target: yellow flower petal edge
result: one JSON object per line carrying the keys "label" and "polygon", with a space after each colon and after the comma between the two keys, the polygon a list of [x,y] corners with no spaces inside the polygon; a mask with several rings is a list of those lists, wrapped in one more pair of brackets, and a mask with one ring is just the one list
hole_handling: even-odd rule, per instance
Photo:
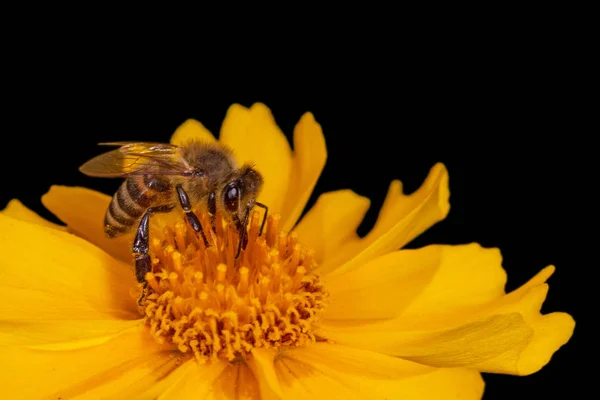
{"label": "yellow flower petal edge", "polygon": [[43,218],[33,211],[28,208],[21,202],[17,199],[11,199],[7,205],[0,213],[19,220],[33,223],[42,226],[59,230],[66,231],[66,227],[51,222]]}
{"label": "yellow flower petal edge", "polygon": [[359,195],[350,190],[341,190],[322,194],[318,199],[316,203],[301,220],[293,230],[298,234],[301,243],[314,251],[315,260],[320,264],[334,258],[345,244],[360,241],[356,231],[368,209],[371,201],[367,198]]}
{"label": "yellow flower petal edge", "polygon": [[[341,273],[334,272],[322,278],[330,292],[330,301],[324,321],[343,320],[362,320],[366,321],[416,315],[427,315],[441,309],[450,312],[464,312],[464,308],[480,305],[503,296],[506,274],[501,265],[501,255],[499,250],[484,248],[477,244],[455,246],[433,245],[418,249],[402,250],[389,253],[374,259],[352,270]],[[439,318],[430,318],[431,322],[439,321]]]}
{"label": "yellow flower petal edge", "polygon": [[430,171],[422,186],[415,192],[409,195],[403,194],[401,181],[393,181],[391,185],[374,227],[364,238],[347,242],[332,259],[325,260],[319,268],[320,273],[325,274],[343,265],[342,271],[354,268],[371,259],[388,252],[401,248],[433,225],[445,218],[450,209],[449,200],[448,174],[444,164],[438,163]]}
{"label": "yellow flower petal edge", "polygon": [[139,314],[129,291],[135,283],[130,268],[79,237],[59,230],[45,228],[5,216],[0,214],[0,244],[4,253],[0,269],[0,320],[7,321],[46,319],[84,319],[93,320],[116,319],[139,319]]}
{"label": "yellow flower petal edge", "polygon": [[3,384],[3,396],[10,399],[81,398],[95,399],[104,398],[132,398],[150,389],[177,368],[181,360],[167,348],[161,348],[147,333],[142,327],[135,327],[125,331],[101,345],[69,351],[41,350],[12,346],[0,346],[0,374]]}
{"label": "yellow flower petal edge", "polygon": [[483,391],[483,382],[478,372],[464,369],[436,369],[405,360],[355,348],[324,343],[317,343],[311,347],[291,349],[275,359],[275,366],[279,379],[279,383],[285,399],[325,398],[346,399],[401,399],[452,398],[480,399]]}
{"label": "yellow flower petal edge", "polygon": [[78,236],[92,243],[110,254],[114,257],[130,264],[132,259],[131,245],[132,235],[127,235],[112,239],[108,238],[104,232],[104,216],[111,200],[111,196],[89,189],[81,187],[52,186],[48,192],[42,196],[42,202],[45,207],[68,226],[68,230]]}
{"label": "yellow flower petal edge", "polygon": [[316,121],[312,113],[306,113],[301,118],[294,130],[294,147],[291,174],[289,180],[292,184],[290,186],[281,212],[282,220],[282,229],[285,231],[290,231],[296,223],[304,208],[310,196],[325,165],[327,157],[327,153],[324,136],[321,127]]}
{"label": "yellow flower petal edge", "polygon": [[196,120],[192,119],[188,119],[182,124],[178,127],[172,136],[170,142],[172,144],[180,146],[191,140],[195,140],[207,142],[215,142],[216,140],[210,131],[205,128],[203,124]]}
{"label": "yellow flower petal edge", "polygon": [[[549,362],[552,355],[571,338],[574,328],[574,321],[569,314],[557,312],[541,316],[540,309],[549,288],[544,283],[554,268],[549,266],[520,288],[500,298],[460,313],[421,315],[417,317],[401,316],[393,320],[353,326],[341,323],[324,323],[318,333],[323,336],[347,345],[368,349],[413,360],[424,364],[441,367],[465,367],[487,372],[521,375],[528,375],[536,372]],[[431,328],[431,321],[435,321],[441,328]],[[419,328],[419,321],[425,321],[423,328]]]}
{"label": "yellow flower petal edge", "polygon": [[251,162],[264,177],[264,186],[257,201],[267,204],[271,212],[281,212],[284,199],[288,190],[289,179],[292,166],[292,155],[288,141],[277,125],[269,109],[263,103],[256,103],[249,109],[237,104],[232,105],[228,110],[222,125],[219,138],[220,142],[233,149],[235,158],[240,163]]}

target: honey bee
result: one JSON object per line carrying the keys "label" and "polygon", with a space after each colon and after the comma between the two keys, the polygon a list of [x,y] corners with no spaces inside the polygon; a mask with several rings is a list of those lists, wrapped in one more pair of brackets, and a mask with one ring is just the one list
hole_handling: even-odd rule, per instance
{"label": "honey bee", "polygon": [[138,282],[145,283],[145,276],[152,268],[149,253],[149,218],[154,213],[169,212],[179,205],[183,210],[191,227],[202,236],[205,246],[210,247],[202,226],[191,207],[195,206],[208,212],[213,228],[216,212],[220,211],[227,221],[234,224],[240,236],[236,260],[247,243],[247,227],[250,210],[255,206],[264,208],[265,212],[259,233],[262,234],[269,207],[255,200],[263,187],[263,176],[249,164],[237,166],[230,149],[221,144],[194,141],[178,146],[170,144],[142,142],[123,142],[103,143],[99,145],[118,146],[118,148],[95,157],[83,164],[78,170],[91,177],[126,178],[113,197],[104,217],[104,232],[110,239],[137,229],[132,248],[135,260],[135,272]]}

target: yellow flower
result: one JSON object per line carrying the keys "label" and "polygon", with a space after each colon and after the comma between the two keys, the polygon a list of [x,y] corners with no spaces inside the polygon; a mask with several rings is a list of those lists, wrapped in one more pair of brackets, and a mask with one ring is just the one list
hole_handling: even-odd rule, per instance
{"label": "yellow flower", "polygon": [[[575,321],[566,313],[540,314],[554,267],[548,266],[520,288],[507,294],[504,290],[506,279],[499,250],[474,245],[433,245],[414,250],[397,250],[447,215],[449,208],[448,174],[443,164],[435,165],[416,193],[404,195],[400,181],[392,182],[374,229],[362,239],[355,232],[369,205],[369,200],[347,189],[324,194],[302,220],[295,225],[326,161],[326,150],[321,128],[307,112],[295,127],[293,152],[265,105],[257,104],[248,109],[234,104],[228,111],[218,139],[233,148],[238,162],[252,161],[265,177],[265,185],[259,199],[278,215],[269,217],[266,234],[257,238],[258,214],[250,222],[248,246],[239,265],[233,267],[234,230],[219,224],[210,236],[214,246],[206,250],[176,215],[177,224],[157,214],[151,231],[154,272],[147,275],[151,292],[138,309],[138,286],[131,269],[130,237],[111,240],[104,236],[102,221],[111,197],[85,188],[55,186],[42,198],[44,205],[66,224],[66,228],[46,221],[14,199],[0,215],[0,371],[5,399],[179,399],[214,398],[293,399],[299,398],[420,399],[447,398],[480,399],[485,388],[480,372],[526,375],[539,371],[572,335]],[[170,142],[178,144],[193,137],[212,142],[216,139],[198,121],[188,120],[175,133]]]}

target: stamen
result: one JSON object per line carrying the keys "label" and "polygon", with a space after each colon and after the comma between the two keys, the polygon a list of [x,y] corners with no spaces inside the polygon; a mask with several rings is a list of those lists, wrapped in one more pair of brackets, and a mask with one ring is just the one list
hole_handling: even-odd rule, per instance
{"label": "stamen", "polygon": [[263,234],[258,236],[261,220],[258,213],[251,214],[248,230],[248,243],[237,260],[235,255],[240,238],[234,226],[225,224],[221,215],[217,214],[213,231],[207,215],[198,215],[211,246],[206,249],[188,224],[182,222],[164,228],[164,240],[152,239],[150,245],[153,270],[146,275],[148,291],[142,302],[145,321],[151,333],[159,343],[173,343],[183,353],[190,353],[201,363],[219,359],[234,361],[244,357],[255,347],[275,348],[285,346],[299,346],[316,341],[312,326],[322,313],[328,295],[314,272],[314,252],[306,249],[299,243],[297,234],[278,231],[279,215],[269,215]]}

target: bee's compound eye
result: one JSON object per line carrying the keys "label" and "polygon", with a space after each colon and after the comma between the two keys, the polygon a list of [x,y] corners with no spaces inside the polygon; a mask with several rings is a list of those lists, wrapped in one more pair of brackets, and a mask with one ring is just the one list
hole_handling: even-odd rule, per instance
{"label": "bee's compound eye", "polygon": [[224,204],[228,211],[233,212],[238,211],[239,199],[239,189],[236,183],[232,182],[225,188],[224,195]]}

